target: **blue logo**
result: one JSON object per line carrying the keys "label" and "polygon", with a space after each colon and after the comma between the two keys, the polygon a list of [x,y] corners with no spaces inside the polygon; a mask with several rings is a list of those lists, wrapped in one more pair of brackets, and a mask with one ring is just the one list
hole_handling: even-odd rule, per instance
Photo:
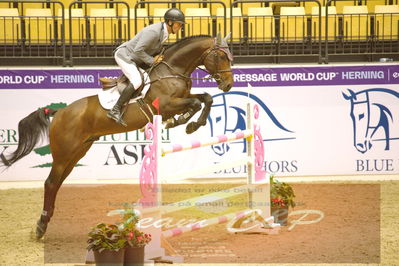
{"label": "blue logo", "polygon": [[[398,123],[398,117],[392,114],[392,112],[397,112],[399,93],[390,89],[382,88],[373,88],[360,91],[356,93],[349,89],[347,94],[343,93],[343,97],[351,103],[351,109],[350,114],[353,124],[354,146],[360,153],[364,153],[372,148],[374,142],[383,142],[385,145],[385,150],[390,150],[390,141],[399,139],[398,135],[393,136],[392,134],[398,134],[398,132],[392,132],[392,129],[395,122]],[[391,106],[396,108],[390,108]],[[393,96],[397,99],[391,97]]]}
{"label": "blue logo", "polygon": [[[266,123],[260,125],[261,129],[263,135],[264,141],[278,141],[296,139],[292,135],[294,132],[286,128],[283,124],[263,101],[254,95],[246,92],[234,91],[235,92],[221,93],[213,96],[214,102],[212,106],[210,115],[208,117],[208,123],[210,130],[211,136],[217,136],[235,132],[237,130],[246,130],[246,104],[238,106],[229,104],[230,103],[247,103],[249,99],[259,105],[260,114],[260,118],[269,119]],[[242,140],[234,142],[217,144],[212,146],[214,153],[220,156],[222,156],[231,150],[233,144],[241,152],[246,152],[246,143],[244,138]],[[265,136],[269,136],[266,139]]]}

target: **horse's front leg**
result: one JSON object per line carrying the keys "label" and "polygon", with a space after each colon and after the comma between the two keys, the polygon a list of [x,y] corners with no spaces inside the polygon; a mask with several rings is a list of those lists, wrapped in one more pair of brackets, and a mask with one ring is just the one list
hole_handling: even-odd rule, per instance
{"label": "horse's front leg", "polygon": [[200,116],[197,121],[191,122],[187,125],[186,130],[186,134],[190,134],[196,131],[200,126],[204,126],[206,123],[206,121],[210,112],[212,104],[213,104],[213,100],[211,95],[207,93],[203,93],[205,94],[194,94],[190,96],[196,97],[199,101],[200,101],[204,103],[204,108],[203,108]]}
{"label": "horse's front leg", "polygon": [[[190,97],[188,98],[175,98],[162,105],[161,106],[162,113],[168,114],[172,116],[172,117],[166,121],[165,128],[171,128],[187,123],[191,118],[193,116],[202,108],[201,101],[196,98]],[[181,114],[176,118],[172,115]]]}

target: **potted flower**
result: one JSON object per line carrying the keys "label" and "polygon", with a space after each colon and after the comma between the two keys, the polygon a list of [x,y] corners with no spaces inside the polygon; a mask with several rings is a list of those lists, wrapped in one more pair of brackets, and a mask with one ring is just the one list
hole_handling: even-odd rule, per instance
{"label": "potted flower", "polygon": [[275,222],[283,225],[287,225],[288,211],[289,207],[295,207],[295,203],[294,201],[295,195],[291,185],[286,183],[277,181],[272,174],[270,177],[270,189],[271,211],[272,214],[275,218]]}
{"label": "potted flower", "polygon": [[126,240],[124,259],[124,266],[128,266],[133,265],[135,266],[144,265],[144,251],[145,247],[151,240],[151,235],[145,233],[138,230],[136,226],[139,220],[137,213],[132,209],[125,209],[124,212],[123,220],[119,227],[123,234]]}
{"label": "potted flower", "polygon": [[124,261],[124,266],[134,265],[136,266],[140,265],[144,265],[144,257],[145,245],[147,245],[151,240],[151,236],[150,234],[146,234],[136,229],[135,230],[131,230],[127,235],[127,244],[125,248]]}
{"label": "potted flower", "polygon": [[93,251],[95,260],[97,265],[123,265],[124,255],[124,249],[127,243],[126,237],[123,232],[119,229],[117,225],[111,224],[100,223],[92,227],[88,235],[89,237],[88,242],[87,249]]}

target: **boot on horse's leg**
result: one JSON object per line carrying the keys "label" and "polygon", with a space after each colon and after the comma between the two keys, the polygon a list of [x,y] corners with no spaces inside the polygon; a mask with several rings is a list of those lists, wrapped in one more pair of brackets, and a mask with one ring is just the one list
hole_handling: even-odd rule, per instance
{"label": "boot on horse's leg", "polygon": [[133,84],[129,83],[129,84],[123,91],[117,102],[113,108],[108,112],[107,117],[108,117],[114,120],[118,123],[121,124],[126,127],[127,126],[126,122],[122,119],[122,115],[121,110],[123,105],[129,101],[133,94],[135,90]]}
{"label": "boot on horse's leg", "polygon": [[53,208],[48,212],[44,210],[43,211],[41,215],[39,220],[37,221],[36,232],[36,237],[37,239],[41,239],[44,235],[47,229],[47,226],[53,214],[54,210],[54,208]]}

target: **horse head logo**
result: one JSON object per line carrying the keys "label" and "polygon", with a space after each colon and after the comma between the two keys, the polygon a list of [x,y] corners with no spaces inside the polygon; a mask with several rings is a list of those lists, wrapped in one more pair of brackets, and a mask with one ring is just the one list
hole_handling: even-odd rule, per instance
{"label": "horse head logo", "polygon": [[[208,117],[208,121],[211,129],[211,136],[222,135],[235,132],[237,130],[246,130],[246,124],[245,120],[246,118],[245,111],[239,107],[233,106],[227,106],[226,103],[225,95],[221,95],[223,103],[221,104],[214,104],[212,107],[213,111],[211,116]],[[216,155],[222,156],[230,150],[231,145],[237,144],[243,144],[241,153],[246,151],[246,144],[245,139],[234,142],[230,142],[217,144],[210,146]]]}
{"label": "horse head logo", "polygon": [[[226,134],[232,133],[238,130],[246,130],[246,105],[232,105],[232,99],[235,98],[237,104],[237,100],[241,103],[250,100],[256,103],[260,108],[261,112],[269,118],[275,130],[279,135],[286,133],[290,134],[295,133],[285,128],[263,101],[262,101],[254,95],[246,92],[236,91],[232,92],[218,94],[213,96],[213,103],[210,114],[208,118],[208,123],[210,127],[211,136],[225,135]],[[246,152],[246,142],[244,138],[233,142],[222,143],[214,145],[211,147],[214,153],[219,156],[222,156],[230,151],[234,147],[236,152]],[[263,139],[267,141],[294,139],[295,137],[290,136],[282,138],[275,136],[271,139]]]}
{"label": "horse head logo", "polygon": [[391,129],[394,122],[394,116],[389,108],[391,103],[389,97],[386,96],[390,94],[399,98],[399,93],[390,89],[376,88],[363,90],[356,93],[348,88],[348,93],[342,93],[343,97],[351,103],[350,117],[351,117],[353,123],[354,145],[359,152],[364,153],[371,149],[374,141],[385,141],[385,150],[390,150],[390,140],[396,140],[399,138],[392,138],[391,135],[392,130]]}

